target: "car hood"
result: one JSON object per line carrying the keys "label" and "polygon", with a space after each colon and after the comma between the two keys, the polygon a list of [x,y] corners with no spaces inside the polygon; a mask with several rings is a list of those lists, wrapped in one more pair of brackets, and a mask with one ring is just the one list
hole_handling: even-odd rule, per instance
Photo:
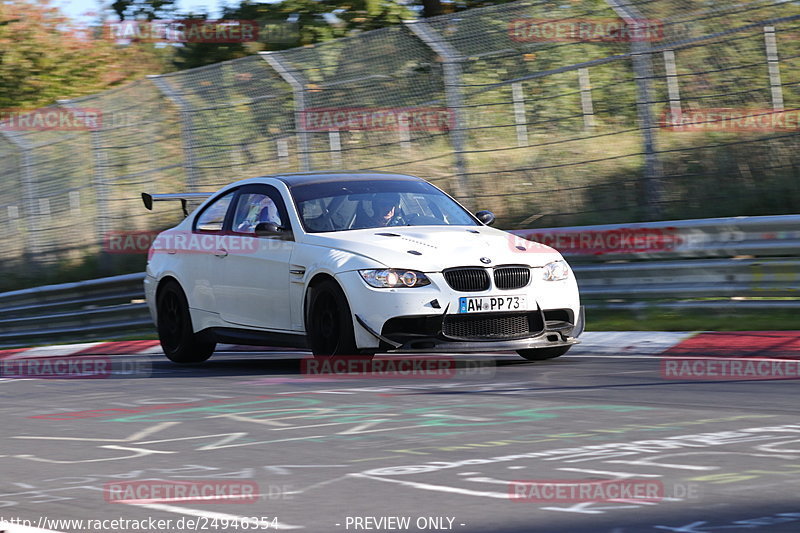
{"label": "car hood", "polygon": [[404,268],[433,272],[456,266],[494,266],[506,264],[522,264],[537,267],[562,258],[557,251],[547,246],[529,241],[503,231],[483,226],[470,227],[460,226],[393,226],[393,227],[310,234],[305,235],[303,240],[306,244],[346,251],[371,259],[387,267]]}

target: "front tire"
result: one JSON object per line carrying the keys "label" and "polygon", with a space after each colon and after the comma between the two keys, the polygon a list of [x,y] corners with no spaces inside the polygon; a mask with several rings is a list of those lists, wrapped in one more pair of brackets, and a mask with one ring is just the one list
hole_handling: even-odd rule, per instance
{"label": "front tire", "polygon": [[160,343],[167,358],[176,363],[186,364],[203,362],[212,355],[216,346],[215,342],[208,341],[204,336],[194,333],[186,297],[178,282],[168,281],[159,292],[157,302],[157,327]]}
{"label": "front tire", "polygon": [[355,341],[352,316],[345,294],[336,282],[329,278],[314,285],[309,290],[308,305],[306,320],[306,328],[309,346],[314,356],[339,356],[356,355],[358,351]]}
{"label": "front tire", "polygon": [[560,347],[542,348],[519,350],[516,352],[524,358],[530,361],[539,361],[551,359],[559,357],[567,353],[572,346],[562,346]]}

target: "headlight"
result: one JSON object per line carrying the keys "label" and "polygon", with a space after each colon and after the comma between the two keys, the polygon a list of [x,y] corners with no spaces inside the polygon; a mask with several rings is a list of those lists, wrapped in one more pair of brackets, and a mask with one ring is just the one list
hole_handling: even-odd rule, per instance
{"label": "headlight", "polygon": [[557,281],[567,279],[569,276],[570,270],[568,264],[562,259],[546,264],[543,270],[543,279],[546,281]]}
{"label": "headlight", "polygon": [[424,273],[412,270],[394,269],[376,269],[374,270],[360,270],[359,274],[371,287],[382,288],[413,287],[425,286],[431,283]]}

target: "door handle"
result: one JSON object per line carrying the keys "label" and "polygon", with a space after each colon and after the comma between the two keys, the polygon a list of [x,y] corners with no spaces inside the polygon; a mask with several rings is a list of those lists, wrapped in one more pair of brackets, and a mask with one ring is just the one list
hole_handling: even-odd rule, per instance
{"label": "door handle", "polygon": [[214,252],[214,254],[216,257],[223,258],[227,256],[228,256],[228,251],[223,248],[221,248]]}

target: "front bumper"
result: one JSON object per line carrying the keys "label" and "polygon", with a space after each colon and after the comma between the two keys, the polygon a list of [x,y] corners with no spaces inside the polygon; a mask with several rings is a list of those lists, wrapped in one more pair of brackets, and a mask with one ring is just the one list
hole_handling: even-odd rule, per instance
{"label": "front bumper", "polygon": [[[452,328],[448,328],[444,323],[453,315],[436,315],[405,317],[399,317],[386,323],[381,333],[372,330],[363,318],[356,314],[356,321],[379,341],[381,350],[391,353],[412,353],[487,352],[508,351],[569,346],[580,343],[577,337],[584,331],[584,309],[581,305],[579,313],[575,316],[568,310],[544,311],[540,309],[526,314],[530,331],[516,335],[510,334],[505,339],[497,335],[478,339],[462,338],[453,335]],[[525,314],[487,313],[472,318],[488,320],[501,320],[505,318],[513,318],[518,320]]]}
{"label": "front bumper", "polygon": [[[461,350],[475,344],[474,350],[488,350],[523,349],[570,344],[567,339],[578,337],[583,328],[577,285],[573,277],[563,281],[547,282],[534,275],[529,285],[518,290],[499,290],[494,287],[482,292],[459,292],[451,289],[441,273],[426,273],[431,282],[428,286],[410,289],[376,289],[368,286],[356,271],[335,275],[348,299],[353,316],[356,341],[359,350],[398,350],[402,345],[407,350]],[[459,313],[459,298],[463,296],[497,296],[501,295],[524,295],[529,303],[525,313],[536,313],[542,310],[548,315],[542,322],[522,331],[513,328],[514,335],[504,335],[497,338],[472,338],[468,335],[441,335],[443,319],[471,315]],[[560,341],[549,340],[544,333],[563,334]],[[393,322],[405,320],[424,322],[392,326]],[[426,344],[419,346],[408,343],[412,341],[422,341],[424,336]],[[409,333],[406,339],[391,333]],[[490,316],[490,313],[476,313],[482,316]]]}

